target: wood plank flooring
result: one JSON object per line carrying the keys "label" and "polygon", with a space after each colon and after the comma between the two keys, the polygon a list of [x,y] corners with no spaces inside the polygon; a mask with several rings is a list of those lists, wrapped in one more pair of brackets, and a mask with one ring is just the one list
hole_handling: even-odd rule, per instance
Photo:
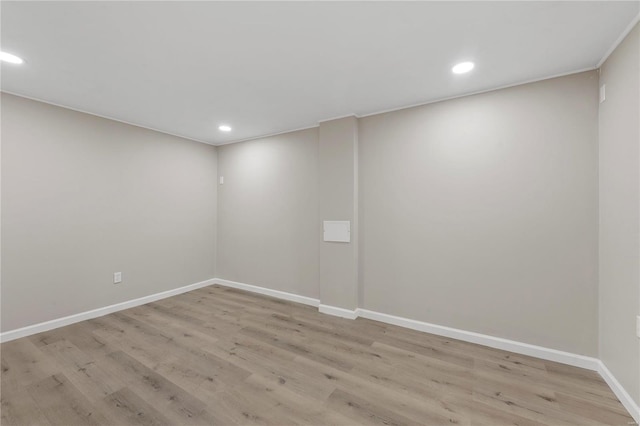
{"label": "wood plank flooring", "polygon": [[150,304],[21,339],[1,344],[1,425],[224,425],[241,424],[286,425],[294,424],[331,425],[383,424],[388,425],[630,425],[635,423],[599,375],[594,372],[363,319],[346,320],[320,314],[315,308],[231,289],[211,286]]}

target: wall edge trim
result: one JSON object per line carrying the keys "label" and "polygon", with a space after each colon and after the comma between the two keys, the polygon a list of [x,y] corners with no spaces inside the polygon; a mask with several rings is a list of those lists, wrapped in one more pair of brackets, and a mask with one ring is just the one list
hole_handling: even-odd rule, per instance
{"label": "wall edge trim", "polygon": [[285,135],[291,133],[313,129],[319,127],[319,123],[307,126],[298,128],[293,128],[289,130],[279,131],[274,133],[270,133],[262,135],[254,136],[246,138],[221,142],[212,145],[216,146],[221,146],[233,144],[238,143],[254,141],[273,137],[281,135]]}
{"label": "wall edge trim", "polygon": [[391,113],[408,109],[417,108],[447,101],[489,93],[511,88],[558,78],[565,77],[596,70],[599,69],[596,67],[587,67],[560,73],[538,78],[533,78],[492,88],[479,90],[441,98],[435,98],[431,100],[404,106],[396,107],[374,112],[363,113],[356,116],[360,119],[383,114]]}
{"label": "wall edge trim", "polygon": [[633,29],[638,22],[640,22],[640,13],[638,13],[630,22],[626,28],[622,32],[605,53],[596,65],[596,67],[598,70],[617,48],[626,38]]}
{"label": "wall edge trim", "polygon": [[526,343],[479,333],[405,318],[359,308],[359,316],[365,318],[424,332],[477,344],[529,356],[587,369],[597,371],[599,359],[595,358]]}
{"label": "wall edge trim", "polygon": [[354,310],[351,310],[334,306],[323,304],[319,304],[319,312],[325,314],[339,317],[349,319],[355,319],[359,316],[358,313],[358,309]]}
{"label": "wall edge trim", "polygon": [[215,278],[213,283],[226,287],[238,289],[269,296],[280,299],[294,302],[316,307],[320,306],[320,301],[317,299],[286,292],[253,285],[244,283],[237,282],[219,278]]}
{"label": "wall edge trim", "polygon": [[0,333],[0,344],[9,341],[73,324],[79,322],[91,319],[156,301],[211,285],[215,283],[215,278],[203,281],[177,288],[106,306],[39,323]]}
{"label": "wall edge trim", "polygon": [[29,100],[46,104],[80,113],[128,125],[175,137],[208,145],[217,146],[216,144],[184,135],[181,135],[156,128],[134,123],[132,122],[88,111],[80,108],[68,106],[43,99],[2,89],[0,93],[4,93]]}
{"label": "wall edge trim", "polygon": [[640,406],[630,395],[607,367],[602,360],[598,360],[598,367],[597,371],[612,390],[616,396],[638,424],[640,424]]}

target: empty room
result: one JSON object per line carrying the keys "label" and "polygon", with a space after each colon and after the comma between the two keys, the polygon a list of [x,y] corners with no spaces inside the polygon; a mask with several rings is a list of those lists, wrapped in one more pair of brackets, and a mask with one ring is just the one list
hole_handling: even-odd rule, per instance
{"label": "empty room", "polygon": [[1,1],[0,6],[1,277],[0,294],[1,425],[487,425],[638,425],[640,414],[640,1],[317,1]]}

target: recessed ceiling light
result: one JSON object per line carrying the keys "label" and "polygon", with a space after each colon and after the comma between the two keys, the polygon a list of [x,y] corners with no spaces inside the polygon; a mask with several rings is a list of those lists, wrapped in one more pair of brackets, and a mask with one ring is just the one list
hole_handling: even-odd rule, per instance
{"label": "recessed ceiling light", "polygon": [[456,74],[461,74],[466,73],[470,71],[474,68],[474,63],[472,62],[463,62],[456,65],[452,68],[452,72]]}
{"label": "recessed ceiling light", "polygon": [[228,125],[221,125],[217,128],[221,131],[225,132],[229,132],[233,129]]}
{"label": "recessed ceiling light", "polygon": [[25,61],[19,57],[12,54],[6,52],[0,51],[0,61],[8,62],[14,64],[21,64]]}

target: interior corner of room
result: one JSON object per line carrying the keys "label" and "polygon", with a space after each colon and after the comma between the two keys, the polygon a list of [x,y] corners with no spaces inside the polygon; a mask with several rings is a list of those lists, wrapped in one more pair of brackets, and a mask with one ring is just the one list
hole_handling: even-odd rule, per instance
{"label": "interior corner of room", "polygon": [[[317,308],[319,312],[348,320],[371,320],[598,372],[637,423],[640,417],[640,28],[636,17],[598,64],[559,75],[507,83],[407,106],[388,105],[288,127],[243,135],[226,115],[210,127],[219,139],[190,136],[37,95],[38,83],[31,92],[4,87],[1,96],[1,341],[7,342],[214,285],[246,291]],[[26,76],[14,77],[19,87],[40,58],[25,58]],[[78,86],[78,92],[109,94]],[[182,105],[190,119],[198,113]],[[122,98],[123,115],[130,110]],[[289,102],[304,102],[290,94]]]}

